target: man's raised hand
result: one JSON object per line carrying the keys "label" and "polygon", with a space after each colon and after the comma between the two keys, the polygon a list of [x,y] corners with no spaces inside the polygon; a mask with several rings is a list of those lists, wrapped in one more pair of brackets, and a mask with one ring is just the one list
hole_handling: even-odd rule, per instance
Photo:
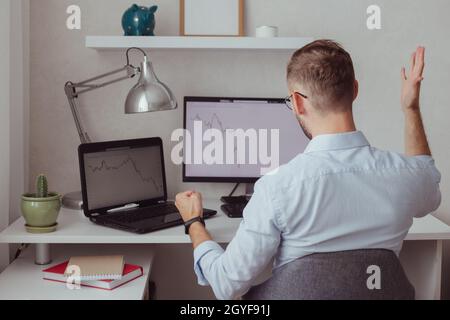
{"label": "man's raised hand", "polygon": [[401,101],[402,107],[404,111],[418,111],[420,108],[420,95],[421,83],[423,80],[423,74],[425,66],[425,47],[418,47],[416,51],[412,54],[411,59],[411,65],[408,74],[405,68],[402,68],[401,74],[402,80],[402,90]]}

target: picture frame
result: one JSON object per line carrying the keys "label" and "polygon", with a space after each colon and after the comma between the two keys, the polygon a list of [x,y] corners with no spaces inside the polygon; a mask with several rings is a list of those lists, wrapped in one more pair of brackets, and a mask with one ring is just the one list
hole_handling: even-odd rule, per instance
{"label": "picture frame", "polygon": [[222,36],[224,37],[244,36],[244,0],[180,0],[180,36]]}

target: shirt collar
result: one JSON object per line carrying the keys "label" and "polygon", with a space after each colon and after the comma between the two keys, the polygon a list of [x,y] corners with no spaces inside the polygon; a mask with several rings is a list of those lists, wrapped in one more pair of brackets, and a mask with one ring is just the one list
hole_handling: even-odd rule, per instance
{"label": "shirt collar", "polygon": [[304,153],[308,153],[322,151],[327,151],[358,148],[370,146],[370,144],[362,132],[358,131],[353,132],[338,134],[333,134],[321,135],[314,138],[309,144]]}

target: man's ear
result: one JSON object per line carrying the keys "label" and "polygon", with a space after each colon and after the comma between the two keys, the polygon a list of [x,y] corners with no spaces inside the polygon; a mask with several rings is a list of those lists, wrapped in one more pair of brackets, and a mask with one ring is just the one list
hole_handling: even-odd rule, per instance
{"label": "man's ear", "polygon": [[353,100],[354,102],[357,98],[359,94],[359,83],[356,79],[354,85],[354,95]]}
{"label": "man's ear", "polygon": [[299,115],[303,115],[306,113],[305,104],[304,98],[302,97],[298,94],[294,93],[293,96],[293,104],[295,113]]}

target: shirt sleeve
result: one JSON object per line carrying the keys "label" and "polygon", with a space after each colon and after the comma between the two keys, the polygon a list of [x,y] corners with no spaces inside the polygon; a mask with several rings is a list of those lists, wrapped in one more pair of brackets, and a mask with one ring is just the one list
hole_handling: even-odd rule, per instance
{"label": "shirt sleeve", "polygon": [[418,197],[421,201],[417,207],[418,211],[415,215],[416,218],[420,218],[432,213],[438,209],[441,203],[441,193],[440,189],[441,175],[438,169],[436,168],[434,159],[430,156],[417,156],[416,159],[423,162],[425,166],[421,171],[421,185]]}
{"label": "shirt sleeve", "polygon": [[244,218],[235,237],[229,245],[226,250],[216,243],[211,241],[205,242],[196,248],[194,252],[194,269],[198,278],[199,284],[205,286],[210,285],[216,297],[221,300],[230,300],[238,298],[248,292],[255,280],[265,269],[272,260],[276,253],[280,242],[280,231],[273,206],[265,188],[258,182],[255,187],[255,192],[244,212]]}

